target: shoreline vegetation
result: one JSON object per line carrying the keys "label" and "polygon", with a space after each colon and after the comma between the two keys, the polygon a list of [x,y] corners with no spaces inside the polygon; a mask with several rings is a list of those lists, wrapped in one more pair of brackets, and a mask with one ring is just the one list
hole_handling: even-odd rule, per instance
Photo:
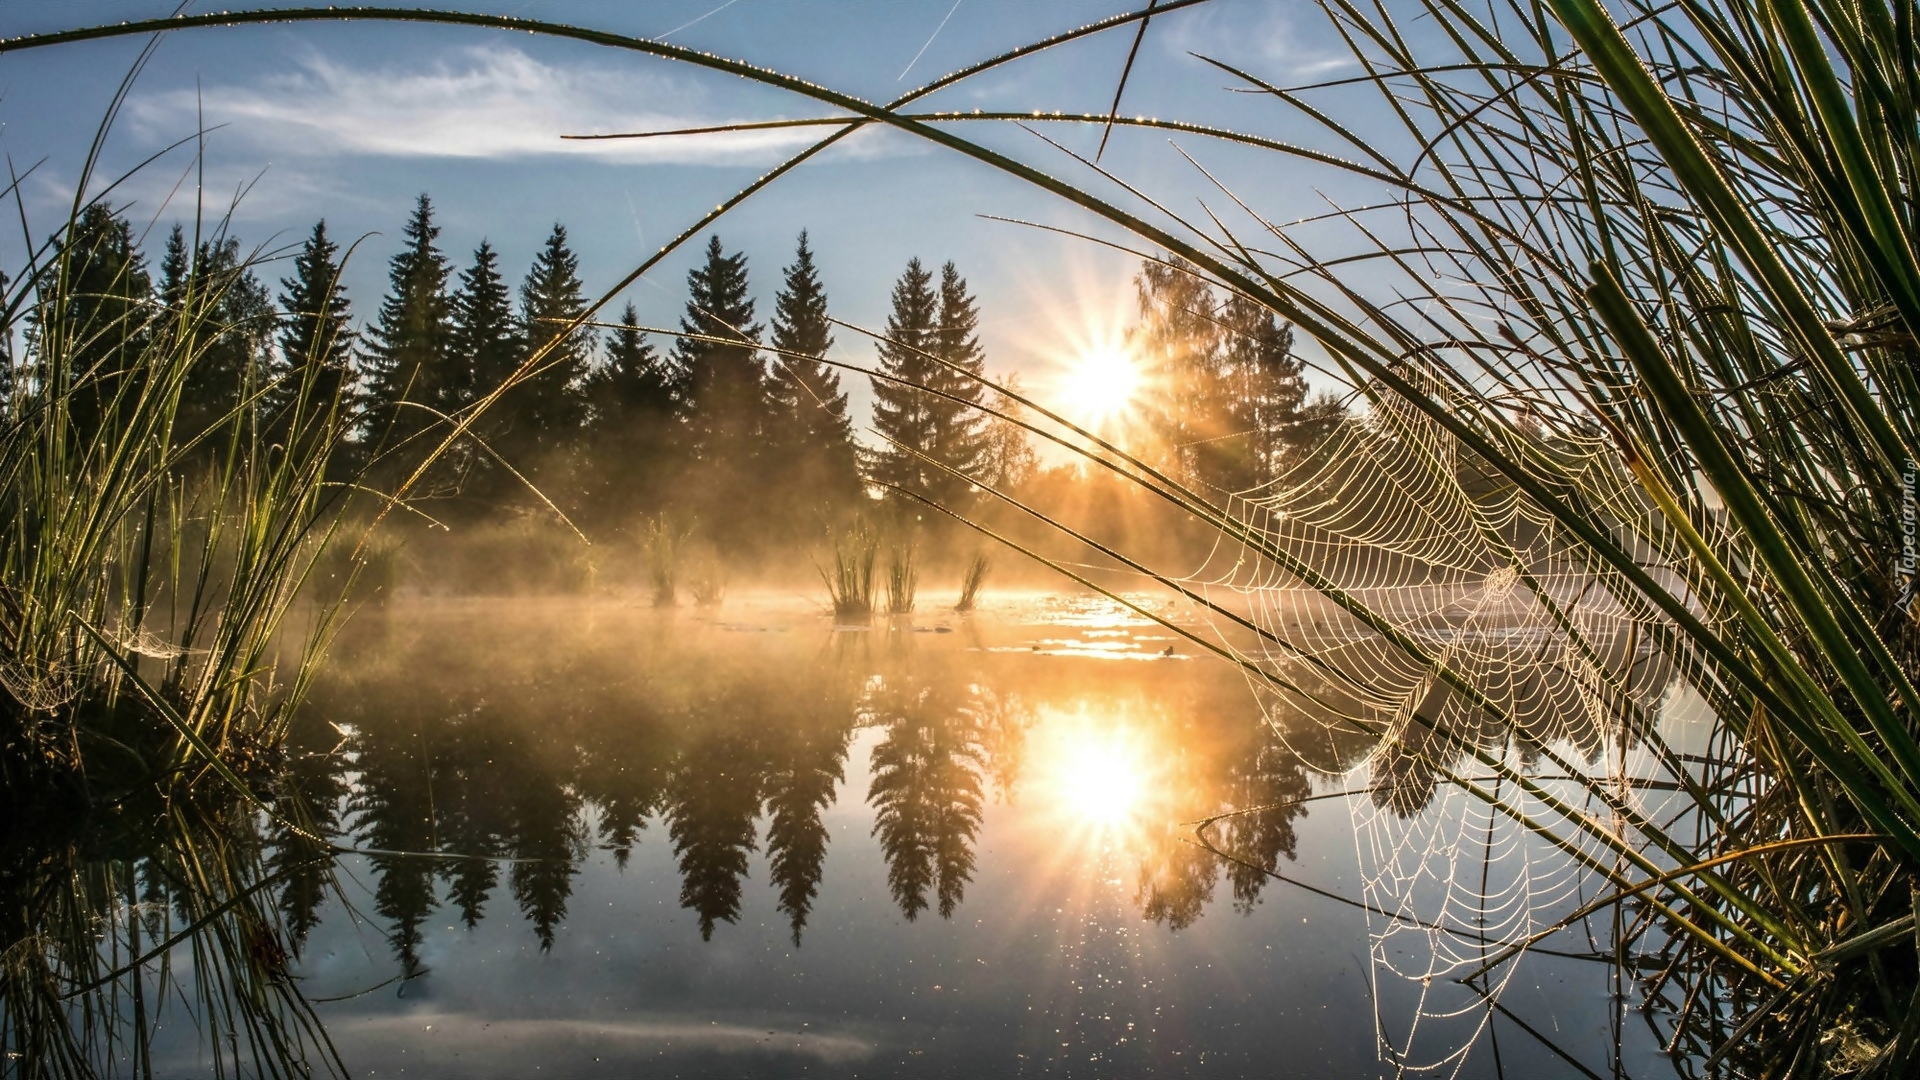
{"label": "shoreline vegetation", "polygon": [[[602,325],[596,312],[663,255],[589,302],[557,225],[512,309],[484,242],[454,289],[422,195],[380,311],[354,347],[323,227],[303,246],[284,319],[226,233],[174,237],[155,282],[108,205],[85,202],[6,296],[19,339],[0,450],[10,522],[0,560],[9,795],[61,770],[92,788],[123,769],[185,792],[198,777],[272,816],[248,778],[267,775],[343,604],[318,600],[296,668],[266,662],[324,567],[330,599],[368,567],[367,523],[474,513],[479,491],[577,531],[594,499],[557,448],[592,415],[581,388],[675,420],[687,497],[622,504],[664,531],[669,509],[720,559],[743,557],[766,535],[830,545],[821,569],[836,615],[871,617],[881,548],[889,612],[912,609],[920,549],[952,563],[995,541],[1162,624],[1328,730],[1374,744],[1374,766],[1483,812],[1482,825],[1545,847],[1581,876],[1591,903],[1519,911],[1459,955],[1428,930],[1436,974],[1482,1003],[1486,1025],[1528,947],[1575,928],[1608,945],[1623,1002],[1639,1003],[1679,1069],[1775,1076],[1906,1076],[1920,1061],[1920,629],[1909,562],[1920,417],[1920,199],[1920,42],[1909,5],[1725,1],[1684,6],[1496,3],[1495,24],[1441,0],[1414,9],[1438,34],[1406,34],[1389,11],[1332,0],[1321,5],[1367,77],[1295,89],[1213,60],[1208,68],[1341,147],[1345,157],[1193,120],[915,111],[926,94],[1065,41],[1170,17],[1193,0],[1173,0],[1001,56],[882,105],[673,44],[501,16],[305,9],[183,17],[0,41],[0,52],[194,26],[380,18],[529,30],[738,75],[818,104],[822,146],[882,124],[1049,192],[1157,252],[1140,275],[1142,362],[1192,374],[1198,402],[1229,372],[1257,374],[1213,413],[1172,407],[1148,444],[1120,443],[986,377],[973,300],[956,268],[908,264],[873,366],[878,442],[855,447],[827,349],[832,323],[803,232],[763,340],[745,270],[710,229],[758,185],[721,204],[668,247],[709,236],[671,352],[656,358],[632,316]],[[1237,214],[1195,222],[1080,185],[972,139],[970,127],[1018,121],[1219,142],[1370,186],[1380,209],[1343,212],[1360,249],[1319,256],[1255,190],[1219,189]],[[847,500],[819,519],[770,503],[766,522],[714,512],[753,499],[768,415],[829,420],[812,486]],[[1096,557],[1195,605],[1255,644],[1235,648],[1138,605],[1078,567]],[[717,603],[727,571],[649,533],[630,544],[657,603],[679,584]],[[1465,588],[1492,622],[1438,636],[1377,589],[1396,582]],[[1701,731],[1672,730],[1645,668],[1676,673],[1704,704]],[[1353,403],[1306,402],[1292,338],[1310,339]],[[1411,1069],[1451,1060],[1405,1027],[1382,1051]],[[1328,607],[1309,630],[1261,596],[1310,588]],[[1229,557],[1223,579],[1167,570],[1192,542]],[[24,1013],[25,980],[8,985],[8,1048],[56,1012]],[[822,408],[778,413],[767,354]],[[1362,112],[1398,124],[1399,157],[1346,126]],[[1075,468],[1033,472],[1028,437],[1076,455]],[[1062,510],[1076,484],[1139,515]],[[853,525],[865,484],[893,516],[883,526]],[[1196,416],[1260,436],[1223,442],[1181,425]],[[1413,880],[1374,883],[1416,905]]]}

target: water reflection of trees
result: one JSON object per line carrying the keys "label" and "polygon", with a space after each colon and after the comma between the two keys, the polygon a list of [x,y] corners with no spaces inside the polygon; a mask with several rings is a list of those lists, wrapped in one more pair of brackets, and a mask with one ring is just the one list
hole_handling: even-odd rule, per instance
{"label": "water reflection of trees", "polygon": [[873,751],[868,802],[875,810],[873,833],[879,840],[887,862],[889,890],[905,917],[911,920],[928,907],[928,891],[933,891],[940,916],[950,917],[971,878],[975,863],[972,843],[981,823],[984,788],[985,750],[980,710],[973,707],[971,688],[943,685],[901,675],[875,677],[861,705],[861,722],[879,727],[885,733]]}
{"label": "water reflection of trees", "polygon": [[768,816],[768,849],[771,877],[779,892],[778,909],[789,918],[792,941],[797,948],[823,872],[828,836],[821,814],[834,800],[836,787],[843,777],[851,727],[800,725],[786,732],[785,751],[768,774],[765,797]]}
{"label": "water reflection of trees", "polygon": [[1207,835],[1225,858],[1192,841],[1189,828],[1176,823],[1154,830],[1143,842],[1137,897],[1145,917],[1178,929],[1192,924],[1212,901],[1222,872],[1228,878],[1237,911],[1250,913],[1282,860],[1295,860],[1298,838],[1294,824],[1309,811],[1304,801],[1311,792],[1310,771],[1277,730],[1259,723],[1208,755],[1195,751],[1170,755],[1164,762],[1190,794],[1178,820],[1188,822],[1222,814]]}
{"label": "water reflection of trees", "polygon": [[[1237,679],[1205,691],[1181,669],[1036,662],[1012,672],[965,650],[914,644],[906,634],[807,653],[724,652],[712,642],[679,642],[669,628],[618,656],[602,644],[545,650],[523,662],[462,638],[377,643],[338,667],[352,674],[315,693],[316,712],[351,732],[341,756],[309,759],[299,783],[315,808],[316,829],[366,853],[376,913],[405,975],[419,974],[423,929],[443,905],[470,929],[499,906],[502,889],[546,949],[564,924],[581,864],[596,845],[621,869],[656,824],[678,867],[681,905],[694,915],[703,938],[741,917],[754,865],[761,865],[794,943],[802,941],[827,865],[830,835],[823,819],[846,775],[855,732],[870,746],[868,803],[892,898],[905,917],[955,913],[976,870],[976,842],[989,799],[1019,786],[1032,698],[1122,710],[1153,732],[1170,799],[1152,810],[1168,827],[1134,843],[1142,914],[1173,927],[1187,926],[1210,905],[1224,875],[1235,907],[1251,911],[1275,868],[1293,857],[1311,774],[1285,736],[1250,706]],[[297,942],[315,922],[328,871],[287,876],[280,907]],[[1228,811],[1209,834],[1227,860],[1185,841],[1185,822]],[[271,837],[269,859],[300,847],[298,837]],[[1358,760],[1365,749],[1341,745],[1339,765]]]}
{"label": "water reflection of trees", "polygon": [[366,854],[374,882],[374,904],[405,974],[418,974],[421,927],[442,902],[453,904],[468,927],[476,926],[503,883],[544,949],[565,920],[576,874],[591,844],[609,851],[622,869],[654,819],[662,823],[680,871],[682,905],[694,913],[704,937],[737,917],[763,817],[772,882],[797,944],[818,891],[829,836],[820,815],[834,801],[855,719],[852,693],[832,671],[795,670],[786,678],[714,664],[665,665],[671,678],[610,663],[590,650],[556,652],[547,665],[502,671],[490,652],[470,657],[424,643],[318,693],[315,711],[354,732],[336,772],[355,781],[339,830]]}
{"label": "water reflection of trees", "polygon": [[[86,882],[65,922],[120,926],[122,953],[148,946],[253,887],[260,890],[207,924],[200,950],[216,985],[253,994],[298,1022],[297,996],[274,999],[276,980],[326,912],[340,845],[365,858],[376,914],[404,976],[420,975],[427,921],[445,907],[470,929],[512,906],[544,950],[556,942],[588,851],[597,846],[621,869],[654,828],[678,867],[681,900],[706,938],[740,917],[757,864],[797,946],[812,916],[830,852],[826,815],[846,777],[854,739],[871,748],[866,801],[894,903],[909,920],[930,911],[949,918],[964,902],[989,801],[1022,786],[1026,737],[1037,713],[1070,711],[1151,733],[1158,795],[1121,857],[1136,860],[1138,909],[1174,929],[1192,924],[1225,892],[1239,911],[1251,911],[1296,849],[1314,774],[1297,752],[1303,744],[1323,746],[1322,768],[1370,764],[1373,801],[1397,814],[1423,813],[1461,750],[1437,745],[1418,715],[1387,745],[1329,739],[1325,729],[1258,713],[1238,679],[1197,680],[1182,666],[1025,659],[997,662],[959,648],[910,643],[726,655],[709,642],[681,644],[661,636],[619,653],[574,642],[517,662],[482,646],[379,640],[335,669],[349,674],[316,692],[307,743],[263,783],[276,812],[223,818],[219,874],[190,881],[184,853],[150,839],[121,854],[87,856]],[[45,891],[54,863],[13,866],[5,897],[12,944],[54,916],[27,913],[25,875]],[[1537,734],[1457,725],[1490,748],[1511,741],[1522,756]],[[1219,815],[1200,847],[1180,823]],[[16,1034],[32,999],[10,992]],[[219,949],[246,973],[222,972]],[[1423,711],[1459,705],[1436,694]]]}
{"label": "water reflection of trees", "polygon": [[742,881],[749,869],[748,852],[755,849],[756,820],[760,811],[759,748],[746,732],[703,730],[692,738],[672,772],[663,803],[681,875],[680,903],[697,914],[703,939],[710,939],[717,920],[736,921],[741,905]]}
{"label": "water reflection of trees", "polygon": [[[444,656],[406,663],[403,675],[370,678],[338,698],[316,697],[355,732],[340,768],[357,774],[341,827],[371,861],[375,904],[404,972],[419,972],[420,931],[439,903],[451,904],[469,928],[477,924],[503,881],[543,947],[551,946],[590,841],[623,866],[654,820],[663,826],[680,875],[680,904],[695,915],[703,939],[740,916],[755,853],[764,841],[770,885],[798,946],[825,871],[829,836],[822,814],[833,804],[856,729],[873,731],[867,797],[893,900],[909,920],[929,910],[950,918],[975,873],[976,841],[989,797],[1017,787],[1031,714],[1020,695],[988,686],[979,662],[953,650],[916,650],[897,642],[882,649],[835,649],[798,665],[723,664],[711,671],[667,656],[657,672],[609,671],[576,658],[521,685],[494,672],[488,685],[424,674],[463,667]],[[1222,822],[1214,836],[1238,862],[1224,862],[1169,831],[1138,846],[1143,914],[1176,927],[1193,922],[1210,902],[1224,872],[1237,907],[1250,911],[1267,879],[1260,871],[1293,856],[1309,770],[1229,688],[1217,699],[1183,699],[1171,679],[1135,690],[1130,707],[1162,730],[1178,805],[1160,807],[1169,823],[1230,809],[1256,808]],[[1111,693],[1096,677],[1083,686],[1041,687],[1066,696]]]}

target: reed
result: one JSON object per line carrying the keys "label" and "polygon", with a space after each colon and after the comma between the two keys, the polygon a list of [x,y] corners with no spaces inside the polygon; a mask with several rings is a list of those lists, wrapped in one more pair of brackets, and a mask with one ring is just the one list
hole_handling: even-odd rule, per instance
{"label": "reed", "polygon": [[962,588],[954,608],[955,612],[964,613],[975,610],[978,596],[991,567],[991,560],[984,552],[974,554],[970,560],[963,577]]}
{"label": "reed", "polygon": [[247,264],[225,272],[192,273],[169,305],[142,295],[124,267],[102,282],[110,218],[97,207],[77,202],[65,230],[19,275],[0,312],[0,325],[27,324],[29,343],[0,436],[0,721],[7,730],[0,779],[11,791],[81,775],[84,763],[96,784],[112,771],[174,783],[212,770],[238,785],[232,769],[273,752],[305,690],[315,661],[341,615],[340,594],[307,596],[318,557],[339,528],[350,484],[335,481],[335,456],[349,426],[341,391],[323,389],[316,374],[248,370],[217,416],[187,413],[182,397],[220,339],[260,340],[272,325],[223,325],[215,313]]}
{"label": "reed", "polygon": [[727,589],[727,577],[724,565],[715,557],[699,560],[689,586],[696,605],[702,608],[716,608],[723,603]]}
{"label": "reed", "polygon": [[886,572],[886,609],[888,614],[897,616],[911,614],[915,606],[918,577],[915,546],[912,540],[902,538],[889,545]]}
{"label": "reed", "polygon": [[641,544],[652,590],[652,602],[655,607],[673,607],[677,601],[677,581],[679,552],[685,537],[675,529],[666,515],[657,515],[647,519],[643,526]]}
{"label": "reed", "polygon": [[828,590],[832,610],[836,620],[849,622],[869,620],[874,612],[874,580],[879,544],[878,535],[863,521],[857,521],[844,532],[836,532],[830,537],[832,570],[815,565]]}

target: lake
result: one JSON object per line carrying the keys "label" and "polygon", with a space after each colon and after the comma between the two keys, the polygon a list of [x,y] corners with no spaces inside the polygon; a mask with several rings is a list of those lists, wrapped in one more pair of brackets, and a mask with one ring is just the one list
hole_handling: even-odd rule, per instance
{"label": "lake", "polygon": [[[271,993],[299,999],[276,1073],[331,1044],[348,1073],[367,1076],[1391,1076],[1405,1063],[1461,1077],[1671,1074],[1648,1022],[1622,1007],[1620,972],[1585,935],[1564,934],[1508,970],[1495,1006],[1454,977],[1512,928],[1516,903],[1534,926],[1582,899],[1548,853],[1488,828],[1485,852],[1430,777],[1367,762],[1369,743],[1280,711],[1239,669],[1107,598],[1038,594],[992,596],[970,616],[926,608],[914,618],[837,627],[811,596],[752,593],[713,609],[656,609],[630,599],[400,599],[354,616],[312,693],[297,754],[273,773],[275,817],[239,812],[260,832],[250,883],[274,942],[244,938],[240,966],[262,968]],[[193,938],[139,980],[151,1044],[106,1052],[125,1071],[149,1054],[155,1076],[210,1075],[219,1042],[204,1019],[227,996],[261,992]],[[108,926],[144,924],[148,946],[188,922],[178,884],[101,905]],[[1207,624],[1156,599],[1153,610],[1214,640]],[[1448,897],[1466,884],[1479,913]]]}

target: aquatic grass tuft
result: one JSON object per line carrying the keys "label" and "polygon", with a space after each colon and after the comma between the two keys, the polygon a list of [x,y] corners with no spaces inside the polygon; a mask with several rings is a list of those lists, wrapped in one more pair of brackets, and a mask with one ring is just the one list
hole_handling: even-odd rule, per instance
{"label": "aquatic grass tuft", "polygon": [[918,578],[915,543],[909,538],[902,538],[889,545],[886,572],[886,609],[888,614],[897,616],[911,614],[915,606]]}
{"label": "aquatic grass tuft", "polygon": [[844,532],[837,531],[830,536],[832,570],[815,565],[827,588],[835,620],[849,622],[869,620],[874,612],[874,579],[879,546],[879,536],[863,521],[857,521]]}
{"label": "aquatic grass tuft", "polygon": [[718,558],[710,556],[697,561],[688,586],[697,606],[703,608],[714,608],[720,606],[724,600],[727,589],[727,577],[725,567]]}
{"label": "aquatic grass tuft", "polygon": [[961,592],[954,608],[956,612],[964,613],[971,612],[975,609],[979,593],[990,570],[991,562],[987,555],[982,552],[973,555],[963,577]]}
{"label": "aquatic grass tuft", "polygon": [[[224,322],[225,299],[263,252],[230,266],[194,267],[166,302],[149,294],[135,263],[122,256],[124,229],[102,203],[76,203],[65,227],[15,281],[0,323],[27,326],[30,343],[0,436],[0,597],[0,721],[7,728],[0,780],[18,790],[87,772],[97,786],[109,761],[126,783],[138,775],[174,783],[271,754],[304,692],[316,659],[341,615],[344,592],[307,594],[319,558],[339,528],[352,481],[336,481],[335,456],[348,428],[344,390],[315,371],[274,372],[259,347],[273,324]],[[192,398],[190,392],[220,348],[255,358],[215,406]],[[225,236],[222,222],[205,241],[216,250]],[[305,630],[289,625],[297,611],[307,616]]]}
{"label": "aquatic grass tuft", "polygon": [[673,607],[677,601],[677,579],[680,548],[685,538],[664,514],[648,518],[642,527],[641,546],[652,591],[652,602],[655,607]]}

